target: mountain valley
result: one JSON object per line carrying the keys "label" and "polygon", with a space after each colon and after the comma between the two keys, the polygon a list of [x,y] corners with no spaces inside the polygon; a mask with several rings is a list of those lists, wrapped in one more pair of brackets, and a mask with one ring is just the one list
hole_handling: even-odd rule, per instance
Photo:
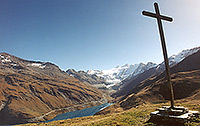
{"label": "mountain valley", "polygon": [[44,114],[56,109],[66,108],[68,107],[77,106],[66,111],[72,111],[83,108],[96,105],[105,102],[101,91],[89,85],[84,84],[74,77],[70,77],[67,73],[60,70],[59,67],[51,63],[45,62],[40,62],[24,60],[6,53],[0,53],[0,98],[1,102],[0,107],[0,123],[5,125],[10,124],[25,123],[27,122],[44,120],[44,118],[35,118],[41,116]]}
{"label": "mountain valley", "polygon": [[[116,67],[109,70],[100,70],[76,71],[73,69],[68,69],[67,71],[63,71],[57,66],[49,62],[31,61],[25,60],[6,53],[0,53],[0,101],[1,99],[0,108],[0,125],[17,124],[22,123],[43,121],[51,119],[60,113],[62,113],[82,109],[108,102],[114,102],[115,104],[97,113],[97,115],[122,113],[138,107],[160,103],[168,104],[169,97],[168,92],[169,92],[164,69],[164,63],[157,64],[150,62],[146,64],[141,63],[133,65],[125,65]],[[180,100],[191,101],[197,101],[200,97],[200,47],[196,47],[196,48],[185,50],[176,55],[174,55],[169,58],[171,75],[176,103]]]}

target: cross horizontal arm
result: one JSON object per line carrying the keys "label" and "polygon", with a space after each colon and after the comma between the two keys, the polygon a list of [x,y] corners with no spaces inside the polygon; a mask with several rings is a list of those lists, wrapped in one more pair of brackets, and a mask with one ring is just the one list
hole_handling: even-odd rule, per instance
{"label": "cross horizontal arm", "polygon": [[157,18],[158,18],[168,21],[172,22],[174,20],[170,17],[165,16],[154,14],[156,13],[146,12],[148,11],[143,11],[142,14],[146,16]]}

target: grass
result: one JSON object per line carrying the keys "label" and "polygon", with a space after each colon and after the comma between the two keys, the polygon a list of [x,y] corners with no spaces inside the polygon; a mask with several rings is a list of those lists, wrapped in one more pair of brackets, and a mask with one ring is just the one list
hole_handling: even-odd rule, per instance
{"label": "grass", "polygon": [[[23,124],[26,126],[47,126],[45,125],[54,126],[61,126],[59,125],[66,126],[142,126],[147,125],[145,126],[152,125],[154,124],[150,123],[146,123],[149,119],[150,118],[149,113],[153,111],[157,108],[164,106],[169,105],[169,103],[155,103],[153,104],[149,104],[143,105],[124,111],[117,113],[108,114],[104,115],[98,115],[71,119],[55,121],[47,123],[35,123]],[[182,105],[192,110],[200,110],[200,101],[195,101],[187,103],[189,102],[182,103],[177,102],[176,105]],[[194,123],[186,123],[185,126],[199,126],[200,124],[200,123],[196,123],[192,122]]]}
{"label": "grass", "polygon": [[157,106],[155,105],[150,105],[146,106],[141,106],[137,108],[133,108],[129,110],[123,111],[124,112],[110,114],[104,115],[98,115],[85,117],[79,118],[70,119],[66,120],[55,121],[47,123],[32,123],[26,124],[24,125],[33,126],[38,126],[36,125],[42,126],[46,125],[55,126],[63,125],[68,126],[105,126],[134,126],[132,125],[140,126],[145,125],[145,122],[149,120],[150,116],[149,117],[149,113],[157,108]]}

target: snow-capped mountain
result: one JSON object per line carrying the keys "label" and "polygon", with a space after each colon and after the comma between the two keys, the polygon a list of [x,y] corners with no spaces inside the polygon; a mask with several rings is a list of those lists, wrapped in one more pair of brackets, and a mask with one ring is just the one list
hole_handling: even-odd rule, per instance
{"label": "snow-capped mountain", "polygon": [[63,78],[69,77],[69,75],[64,72],[65,71],[60,70],[58,66],[49,62],[32,61],[22,59],[12,55],[5,53],[0,53],[0,69],[3,68],[1,69],[9,68],[15,71],[19,70],[20,71],[28,70],[31,73],[36,73],[42,75],[46,75],[50,77]]}
{"label": "snow-capped mountain", "polygon": [[[19,59],[20,58],[17,58],[11,55],[5,53],[1,53],[0,58],[0,64],[3,65],[9,65],[13,67],[14,68],[19,67],[20,65],[20,63],[16,61],[20,60]],[[21,60],[22,61],[27,65],[25,66],[30,66],[38,68],[43,69],[47,66],[45,65],[49,63],[45,62],[41,62],[31,61]]]}
{"label": "snow-capped mountain", "polygon": [[130,76],[130,75],[134,75],[134,76],[143,72],[153,67],[157,66],[157,64],[150,62],[149,62],[146,64],[142,63],[138,64],[130,64],[132,65],[126,64],[122,66],[118,66],[114,68],[107,70],[88,70],[87,73],[90,74],[96,74],[97,76],[105,78],[105,80],[108,80],[106,81],[112,84],[110,86],[114,84],[119,83],[123,80]]}
{"label": "snow-capped mountain", "polygon": [[[107,85],[108,88],[114,86],[122,81],[126,79],[130,79],[152,68],[159,69],[159,71],[163,71],[165,69],[164,62],[161,63],[157,65],[157,64],[150,62],[149,62],[146,64],[142,63],[138,64],[130,64],[132,65],[126,64],[122,66],[118,66],[114,68],[107,70],[88,70],[87,73],[90,74],[94,74],[100,77],[103,77],[106,81],[110,83],[110,85]],[[177,54],[173,55],[169,57],[169,63],[170,67],[171,67],[177,64],[183,60],[190,55],[191,55],[195,53],[200,50],[200,47],[197,47],[195,48],[184,50],[181,52]]]}
{"label": "snow-capped mountain", "polygon": [[[177,54],[175,54],[169,57],[169,63],[170,67],[172,67],[180,62],[190,55],[191,55],[199,51],[200,49],[200,47],[195,47],[195,48],[184,50],[181,52]],[[165,68],[164,65],[164,61],[156,67],[158,68],[156,69],[160,69],[160,68],[164,69]]]}
{"label": "snow-capped mountain", "polygon": [[[127,83],[135,79],[141,74],[151,69],[156,71],[157,74],[165,70],[165,67],[164,62],[158,64],[150,62],[146,63],[148,64],[141,63],[137,64],[126,64],[122,66],[117,66],[117,67],[106,70],[89,70],[83,74],[87,75],[87,77],[95,75],[105,80],[105,82],[104,84],[100,84],[100,82],[98,87],[102,88],[103,87],[105,88],[117,90],[122,87],[126,85],[126,83]],[[184,50],[181,52],[175,55],[173,55],[170,57],[169,58],[169,63],[170,67],[172,67],[180,62],[190,55],[194,54],[195,53],[200,50],[200,47],[197,47],[195,48]],[[76,77],[78,76],[73,72],[68,73],[68,74],[80,80],[80,77]],[[90,80],[89,78],[85,78],[85,76],[84,75],[85,80]],[[92,82],[93,83],[91,83],[94,87],[96,84]],[[155,73],[150,73],[153,74]]]}

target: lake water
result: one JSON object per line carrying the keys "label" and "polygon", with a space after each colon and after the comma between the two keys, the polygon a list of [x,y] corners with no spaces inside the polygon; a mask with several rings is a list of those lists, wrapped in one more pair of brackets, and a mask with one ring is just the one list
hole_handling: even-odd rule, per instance
{"label": "lake water", "polygon": [[75,111],[64,113],[58,115],[54,118],[50,120],[45,121],[45,122],[49,122],[58,120],[62,120],[74,118],[79,117],[89,116],[93,116],[94,114],[107,107],[113,104],[114,103],[106,103],[96,106],[80,110],[76,111]]}

